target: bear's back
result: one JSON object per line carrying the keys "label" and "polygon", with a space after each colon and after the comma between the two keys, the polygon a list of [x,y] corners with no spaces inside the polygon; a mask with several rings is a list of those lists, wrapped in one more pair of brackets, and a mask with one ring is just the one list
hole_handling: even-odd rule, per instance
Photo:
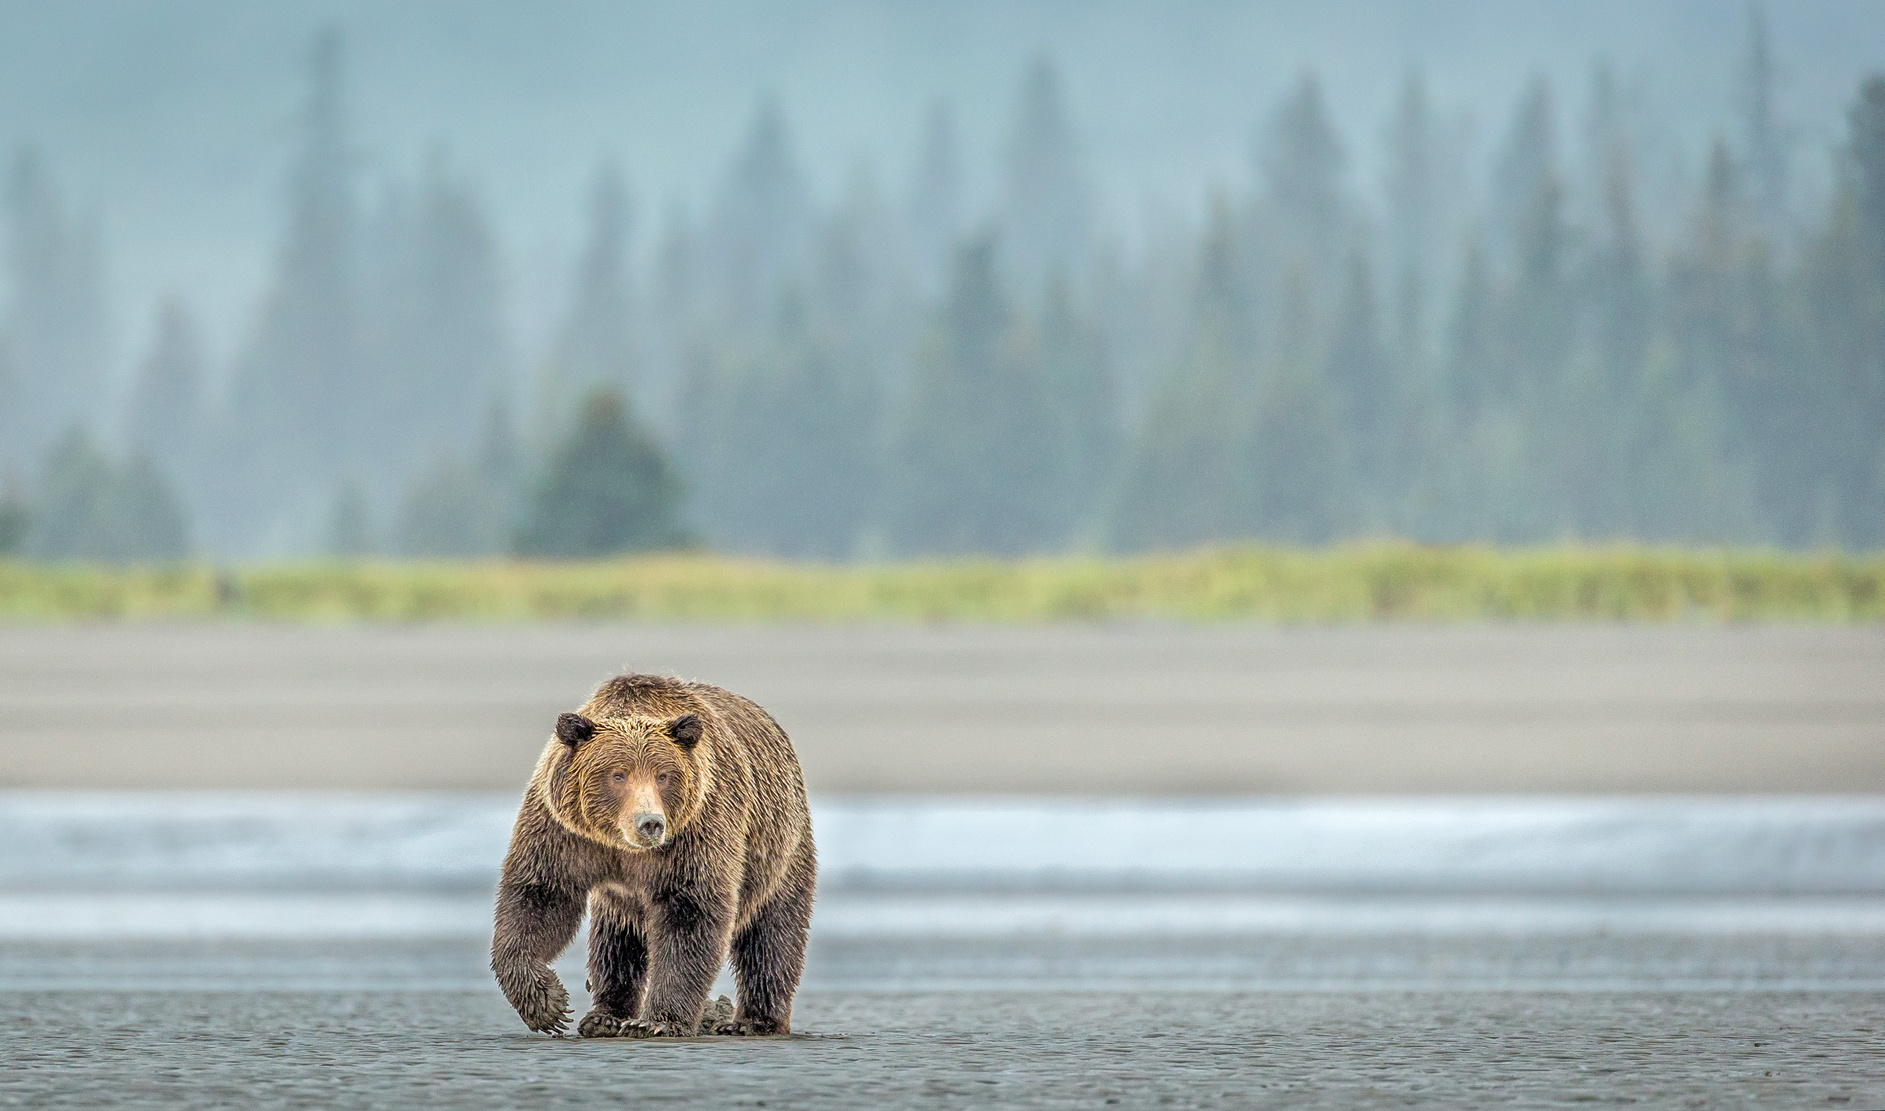
{"label": "bear's back", "polygon": [[670,676],[627,673],[607,680],[597,688],[583,709],[583,713],[594,720],[633,716],[668,717],[690,712],[700,712],[702,703],[712,701],[702,697],[701,685]]}

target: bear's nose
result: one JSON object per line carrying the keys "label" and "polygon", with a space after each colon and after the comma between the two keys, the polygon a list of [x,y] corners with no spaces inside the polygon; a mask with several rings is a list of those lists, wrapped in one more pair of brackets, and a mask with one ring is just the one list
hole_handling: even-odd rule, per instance
{"label": "bear's nose", "polygon": [[650,813],[645,813],[636,816],[634,824],[637,831],[645,841],[652,843],[659,842],[665,831],[665,822],[661,816]]}

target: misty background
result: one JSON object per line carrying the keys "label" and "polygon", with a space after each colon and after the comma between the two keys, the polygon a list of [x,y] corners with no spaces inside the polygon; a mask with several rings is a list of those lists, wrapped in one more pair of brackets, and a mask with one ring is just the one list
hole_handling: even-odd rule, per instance
{"label": "misty background", "polygon": [[1300,544],[1388,534],[1435,542],[1581,539],[1874,547],[1885,537],[1885,88],[1885,11],[1853,2],[1762,8],[1680,1],[1660,4],[1218,5],[702,5],[674,11],[572,3],[517,10],[493,4],[0,4],[0,142],[5,144],[4,280],[0,280],[0,552],[116,560],[297,555],[581,555],[675,546],[812,558],[1155,549],[1248,538]]}

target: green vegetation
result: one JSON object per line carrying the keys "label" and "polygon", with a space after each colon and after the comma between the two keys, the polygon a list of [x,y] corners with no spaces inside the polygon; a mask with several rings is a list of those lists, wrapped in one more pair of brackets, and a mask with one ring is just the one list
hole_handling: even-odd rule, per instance
{"label": "green vegetation", "polygon": [[327,563],[260,566],[222,572],[199,566],[119,569],[0,561],[0,620],[231,618],[306,621],[532,620],[997,622],[1141,620],[1343,623],[1374,621],[1885,621],[1885,557],[1609,547],[1496,550],[1479,547],[1437,548],[1382,542],[1325,549],[1227,548],[1125,559],[970,560],[858,566],[778,563],[699,555],[660,555],[602,562]]}
{"label": "green vegetation", "polygon": [[588,397],[572,434],[556,449],[544,473],[517,546],[523,555],[559,558],[599,558],[616,553],[679,547],[687,538],[675,520],[681,490],[658,443],[631,418],[620,394],[601,388]]}

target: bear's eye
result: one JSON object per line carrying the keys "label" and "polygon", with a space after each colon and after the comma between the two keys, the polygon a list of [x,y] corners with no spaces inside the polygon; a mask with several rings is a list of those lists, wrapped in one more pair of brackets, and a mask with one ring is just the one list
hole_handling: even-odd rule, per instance
{"label": "bear's eye", "polygon": [[660,787],[667,787],[671,780],[671,773],[665,771],[658,774],[656,778],[657,785]]}
{"label": "bear's eye", "polygon": [[627,777],[625,771],[619,769],[612,772],[611,778],[613,782],[619,784],[624,783]]}

